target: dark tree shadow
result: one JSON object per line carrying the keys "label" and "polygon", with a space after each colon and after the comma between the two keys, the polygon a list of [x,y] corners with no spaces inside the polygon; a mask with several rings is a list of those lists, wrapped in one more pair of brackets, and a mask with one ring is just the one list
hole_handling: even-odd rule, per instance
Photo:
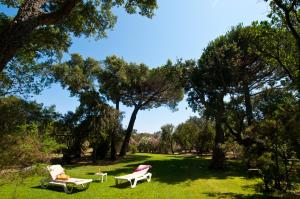
{"label": "dark tree shadow", "polygon": [[[131,186],[129,182],[127,181],[119,181],[119,183],[117,186],[116,184],[109,186],[113,188],[123,189],[132,188],[129,186]],[[142,180],[137,182],[137,187],[139,184],[148,183],[147,180]]]}
{"label": "dark tree shadow", "polygon": [[274,197],[265,195],[255,194],[246,195],[233,193],[213,193],[209,192],[207,193],[203,193],[209,197],[214,198],[220,199],[224,198],[241,199],[276,199],[279,197]]}
{"label": "dark tree shadow", "polygon": [[113,165],[121,163],[130,163],[136,161],[145,161],[151,157],[152,156],[146,155],[138,155],[140,156],[132,155],[127,155],[126,157],[122,158],[119,159],[115,161],[105,160],[99,160],[98,162],[94,163],[91,161],[81,161],[75,162],[71,164],[62,164],[63,167],[67,169],[70,169],[83,166],[104,166]]}
{"label": "dark tree shadow", "polygon": [[[152,165],[152,169],[149,171],[153,174],[153,178],[161,183],[174,184],[180,183],[187,180],[208,179],[214,178],[217,179],[225,179],[235,177],[239,177],[246,178],[247,176],[246,170],[240,163],[231,161],[228,162],[226,169],[222,170],[209,170],[210,159],[199,158],[187,157],[181,159],[175,158],[168,160],[152,160],[146,161],[142,164],[148,164]],[[111,175],[117,176],[121,174],[128,173],[132,173],[134,169],[139,165],[137,164],[129,164],[122,168],[114,170],[109,173]]]}
{"label": "dark tree shadow", "polygon": [[[43,188],[40,186],[34,186],[30,188],[44,190],[46,195],[47,190],[48,191],[57,192],[61,192],[65,193],[64,190],[64,188],[62,186],[48,185],[47,188]],[[68,194],[74,194],[79,192],[86,191],[88,188],[81,189],[76,187],[74,187],[72,191],[73,192]]]}

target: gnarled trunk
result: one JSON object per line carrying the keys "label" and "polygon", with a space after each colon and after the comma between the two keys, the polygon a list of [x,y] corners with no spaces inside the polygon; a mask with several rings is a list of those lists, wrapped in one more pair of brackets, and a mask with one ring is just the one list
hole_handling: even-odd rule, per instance
{"label": "gnarled trunk", "polygon": [[222,144],[224,144],[224,132],[222,127],[224,111],[225,111],[224,105],[223,96],[219,96],[217,100],[217,111],[215,117],[215,128],[216,132],[215,139],[212,161],[210,167],[214,169],[223,169],[225,166],[225,153],[222,148]]}
{"label": "gnarled trunk", "polygon": [[248,125],[251,125],[252,124],[253,116],[252,106],[251,102],[249,86],[247,81],[245,79],[243,82],[243,86],[244,98],[246,110],[247,121]]}
{"label": "gnarled trunk", "polygon": [[22,47],[29,41],[31,33],[32,33],[35,28],[39,25],[36,20],[29,20],[25,21],[19,21],[21,22],[15,21],[11,22],[10,24],[3,28],[1,32],[0,33],[0,72],[3,71],[3,70],[6,65],[16,54],[18,50]]}
{"label": "gnarled trunk", "polygon": [[132,113],[128,127],[126,131],[126,134],[121,148],[119,156],[121,156],[121,157],[125,156],[128,148],[130,139],[133,129],[137,114],[139,110],[139,107],[135,107]]}
{"label": "gnarled trunk", "polygon": [[174,154],[173,140],[171,138],[170,142],[170,146],[172,154]]}
{"label": "gnarled trunk", "polygon": [[107,140],[103,140],[99,143],[94,145],[93,147],[92,160],[94,163],[98,160],[100,160],[105,159],[107,154],[109,150],[109,141]]}
{"label": "gnarled trunk", "polygon": [[40,26],[45,25],[50,25],[59,23],[63,20],[68,16],[77,4],[82,1],[78,0],[68,0],[64,2],[60,9],[51,13],[43,13],[41,10],[41,6],[48,1],[44,0],[25,0],[14,19],[10,23],[3,27],[0,33],[0,72],[2,72],[5,67],[10,60],[16,55],[19,50],[23,47],[30,41],[30,37],[33,31]]}
{"label": "gnarled trunk", "polygon": [[110,159],[113,161],[117,159],[116,154],[116,132],[113,130],[111,134],[111,155]]}
{"label": "gnarled trunk", "polygon": [[[116,133],[119,132],[120,129],[118,128],[113,130],[112,129],[111,136],[111,158],[109,158],[113,161],[117,159],[116,150]],[[119,103],[121,102],[117,101],[116,104],[116,110],[120,111],[119,110]]]}

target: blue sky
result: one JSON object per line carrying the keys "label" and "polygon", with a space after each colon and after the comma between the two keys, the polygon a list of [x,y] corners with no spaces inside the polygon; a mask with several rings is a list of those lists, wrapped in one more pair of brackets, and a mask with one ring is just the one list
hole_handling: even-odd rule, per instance
{"label": "blue sky", "polygon": [[[248,25],[255,20],[265,20],[268,13],[268,5],[262,0],[158,0],[159,7],[154,17],[150,19],[137,15],[128,15],[121,9],[115,9],[115,12],[118,17],[118,21],[113,31],[109,31],[107,38],[96,41],[92,38],[74,38],[73,43],[68,53],[79,53],[85,57],[92,57],[96,59],[101,60],[110,55],[114,54],[123,58],[129,62],[142,62],[152,67],[156,67],[166,63],[168,58],[175,62],[178,58],[187,59],[198,59],[208,42],[225,33],[232,27],[240,23]],[[155,132],[159,130],[162,125],[169,123],[176,125],[183,122],[191,116],[198,114],[192,112],[187,103],[184,101],[179,104],[178,112],[173,112],[165,107],[139,112],[136,120],[135,127],[139,132]],[[74,111],[78,103],[76,98],[70,98],[68,91],[63,90],[59,85],[54,85],[49,89],[43,91],[41,95],[31,98],[38,102],[43,103],[47,106],[54,104],[58,112],[65,113],[68,111]],[[125,113],[123,124],[125,128],[128,123],[132,108],[121,106],[121,108]],[[67,53],[63,59],[68,59],[69,55]]]}

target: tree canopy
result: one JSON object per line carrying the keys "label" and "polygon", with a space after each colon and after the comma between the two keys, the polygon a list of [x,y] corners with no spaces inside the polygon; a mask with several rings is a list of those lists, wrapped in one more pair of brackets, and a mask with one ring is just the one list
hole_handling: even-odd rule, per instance
{"label": "tree canopy", "polygon": [[124,1],[116,0],[93,0],[89,1],[75,0],[66,0],[60,1],[52,0],[48,1],[42,0],[28,0],[24,1],[8,0],[0,1],[3,6],[15,8],[17,12],[15,16],[9,16],[4,13],[0,14],[0,72],[2,72],[9,62],[24,62],[22,63],[35,62],[53,61],[61,57],[61,52],[66,52],[71,44],[71,36],[73,35],[77,37],[81,36],[101,38],[106,36],[106,30],[112,28],[116,22],[117,18],[111,10],[115,7],[122,7],[130,14],[138,13],[147,17],[152,17],[157,6],[156,0],[149,0],[145,1],[137,0],[128,0]]}
{"label": "tree canopy", "polygon": [[[110,100],[118,96],[119,100],[126,106],[134,108],[127,128],[125,137],[121,148],[120,155],[124,156],[126,153],[138,111],[141,110],[156,108],[162,106],[167,106],[174,110],[183,97],[183,92],[182,85],[178,78],[180,71],[179,67],[174,67],[170,61],[165,66],[150,69],[144,64],[138,64],[134,63],[126,64],[121,60],[123,68],[121,67],[119,71],[110,77],[111,81],[119,80],[118,84],[111,84],[109,91],[114,90],[114,93],[108,93]],[[102,85],[106,85],[104,81]],[[120,78],[120,73],[123,76]]]}

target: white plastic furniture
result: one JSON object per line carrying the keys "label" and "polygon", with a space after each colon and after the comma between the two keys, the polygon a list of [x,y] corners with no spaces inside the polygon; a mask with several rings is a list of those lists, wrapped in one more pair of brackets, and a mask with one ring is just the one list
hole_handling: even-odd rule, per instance
{"label": "white plastic furniture", "polygon": [[134,173],[122,176],[115,177],[116,185],[117,187],[120,181],[129,181],[131,186],[131,188],[135,188],[137,184],[138,181],[146,179],[148,183],[149,182],[151,181],[152,174],[148,172],[151,166],[147,165],[141,165],[138,167],[143,166],[149,166],[141,170],[133,172]]}
{"label": "white plastic furniture", "polygon": [[101,180],[101,184],[102,183],[105,181],[103,180],[107,181],[107,173],[97,172],[99,173],[95,173],[95,175],[100,176],[98,177],[102,178],[98,180],[100,181]]}
{"label": "white plastic furniture", "polygon": [[[84,179],[74,178],[70,178],[67,180],[60,180],[56,179],[56,176],[60,174],[64,173],[64,169],[60,166],[62,165],[50,165],[52,166],[47,166],[47,170],[49,171],[50,177],[41,180],[41,187],[46,189],[49,184],[61,186],[63,187],[65,192],[68,193],[72,193],[74,186],[78,186],[82,188],[86,188],[86,190],[89,186],[90,182],[92,182],[92,179]],[[72,186],[67,186],[69,185],[74,185]]]}

